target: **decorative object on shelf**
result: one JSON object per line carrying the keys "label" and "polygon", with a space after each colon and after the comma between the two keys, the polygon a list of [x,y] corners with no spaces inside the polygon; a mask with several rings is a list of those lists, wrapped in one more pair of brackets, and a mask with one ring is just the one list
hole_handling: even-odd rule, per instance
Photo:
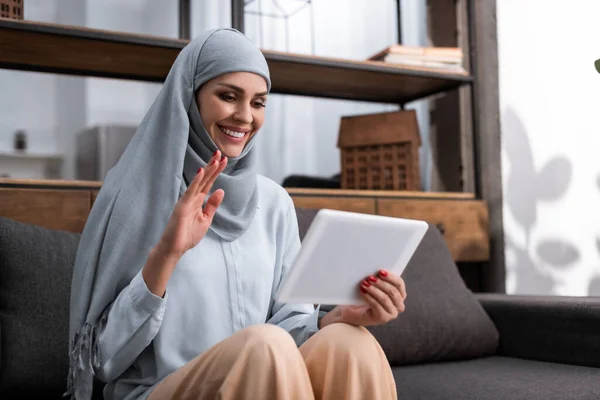
{"label": "decorative object on shelf", "polygon": [[410,46],[396,44],[388,47],[369,58],[370,61],[382,61],[388,63],[406,66],[430,68],[451,72],[466,73],[463,66],[463,53],[461,49],[457,47],[432,47]]}
{"label": "decorative object on shelf", "polygon": [[0,0],[0,18],[7,18],[14,19],[23,20],[24,16],[24,0]]}
{"label": "decorative object on shelf", "polygon": [[14,149],[18,151],[25,151],[27,148],[27,137],[25,131],[21,130],[17,130],[14,136]]}
{"label": "decorative object on shelf", "polygon": [[341,185],[343,189],[388,190],[420,190],[419,158],[420,136],[416,114],[414,110],[400,111],[342,117],[339,132],[338,143],[341,153]]}

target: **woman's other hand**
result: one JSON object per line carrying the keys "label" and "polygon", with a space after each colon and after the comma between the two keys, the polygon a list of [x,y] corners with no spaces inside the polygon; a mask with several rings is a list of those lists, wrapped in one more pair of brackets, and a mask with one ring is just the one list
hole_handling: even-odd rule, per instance
{"label": "woman's other hand", "polygon": [[336,322],[342,322],[359,326],[366,326],[382,324],[396,319],[405,309],[406,290],[405,283],[402,278],[391,273],[385,270],[380,270],[376,277],[374,274],[361,281],[359,286],[360,294],[368,304],[363,306],[341,305],[336,307],[322,318],[320,324],[320,329],[328,324]]}

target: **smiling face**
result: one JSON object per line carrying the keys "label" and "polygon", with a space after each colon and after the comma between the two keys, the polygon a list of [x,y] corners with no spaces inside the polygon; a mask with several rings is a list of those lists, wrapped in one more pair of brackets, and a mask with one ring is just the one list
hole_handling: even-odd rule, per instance
{"label": "smiling face", "polygon": [[230,158],[239,156],[248,142],[257,132],[263,124],[267,95],[267,84],[264,78],[256,74],[247,72],[235,72],[222,75],[203,84],[196,94],[196,98],[201,118],[204,126],[210,136],[221,152],[226,156]]}

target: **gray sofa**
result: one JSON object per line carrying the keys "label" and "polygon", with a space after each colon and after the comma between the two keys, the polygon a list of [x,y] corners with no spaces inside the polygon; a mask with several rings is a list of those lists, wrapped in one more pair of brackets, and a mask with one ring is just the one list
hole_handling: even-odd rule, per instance
{"label": "gray sofa", "polygon": [[[406,310],[397,320],[383,326],[369,328],[381,344],[393,369],[400,400],[479,399],[533,400],[600,399],[600,298],[573,298],[510,296],[498,294],[473,294],[465,286],[438,230],[431,226],[403,276],[407,284]],[[68,304],[70,280],[79,234],[46,229],[0,217],[0,399],[59,399],[64,392],[67,367]],[[316,211],[297,209],[301,237],[303,237]],[[101,384],[97,384],[95,398],[101,399]]]}

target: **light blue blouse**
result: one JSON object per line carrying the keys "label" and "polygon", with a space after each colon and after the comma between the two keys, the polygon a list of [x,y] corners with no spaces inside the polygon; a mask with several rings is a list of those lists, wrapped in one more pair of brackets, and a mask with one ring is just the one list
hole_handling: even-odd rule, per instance
{"label": "light blue blouse", "polygon": [[311,304],[285,304],[274,302],[273,298],[300,249],[300,243],[295,208],[289,195],[282,187],[265,177],[258,176],[259,201],[256,215],[248,231],[233,242],[224,241],[210,231],[195,248],[188,251],[180,260],[168,283],[166,295],[162,299],[149,291],[140,272],[105,311],[99,337],[100,368],[96,372],[99,379],[107,383],[104,393],[106,400],[145,399],[159,381],[211,347],[239,330],[254,324],[269,323],[278,325],[288,331],[299,345],[317,330],[318,310]]}

